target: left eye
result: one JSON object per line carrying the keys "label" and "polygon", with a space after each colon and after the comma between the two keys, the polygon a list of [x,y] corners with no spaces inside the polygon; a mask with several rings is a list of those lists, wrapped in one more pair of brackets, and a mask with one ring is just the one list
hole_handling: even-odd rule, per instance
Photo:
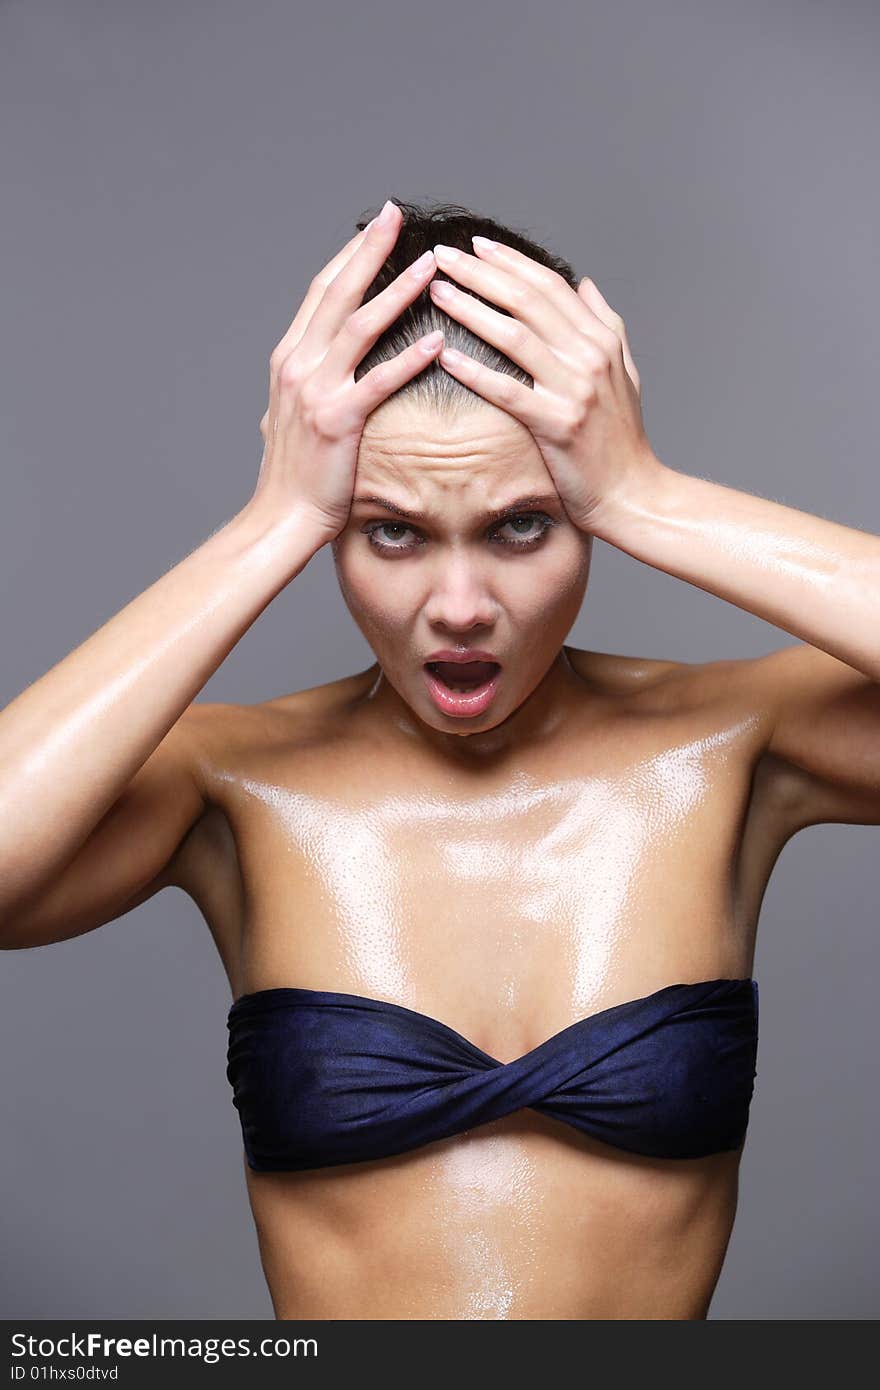
{"label": "left eye", "polygon": [[[557,522],[542,512],[512,516],[496,524],[489,536],[493,543],[511,546],[515,548],[533,548]],[[380,538],[377,533],[381,531],[402,532],[417,535],[413,528],[402,523],[378,522],[364,529],[372,546],[377,550],[388,552],[407,552],[424,543],[422,539],[407,544]],[[500,534],[507,528],[515,528],[523,523],[532,530],[516,531],[513,536]]]}
{"label": "left eye", "polygon": [[518,523],[525,522],[532,526],[538,523],[542,523],[539,530],[528,533],[517,532],[515,540],[506,539],[501,543],[527,543],[533,540],[540,539],[553,523],[550,518],[540,514],[525,514],[525,515],[509,518],[498,527],[499,531],[509,526],[514,526]]}

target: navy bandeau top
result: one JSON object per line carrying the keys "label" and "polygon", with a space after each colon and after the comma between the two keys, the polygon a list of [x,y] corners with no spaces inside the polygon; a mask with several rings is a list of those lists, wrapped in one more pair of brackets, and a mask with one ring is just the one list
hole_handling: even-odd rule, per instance
{"label": "navy bandeau top", "polygon": [[529,1107],[619,1149],[663,1158],[693,1158],[739,1147],[745,1136],[755,1076],[758,1030],[758,988],[755,979],[725,979],[675,984],[582,1018],[510,1063],[499,1062],[448,1025],[404,1006],[353,994],[293,987],[270,988],[241,996],[228,1010],[227,1074],[240,1120],[246,1158],[252,1171],[303,1170],[376,1159],[408,1151]]}

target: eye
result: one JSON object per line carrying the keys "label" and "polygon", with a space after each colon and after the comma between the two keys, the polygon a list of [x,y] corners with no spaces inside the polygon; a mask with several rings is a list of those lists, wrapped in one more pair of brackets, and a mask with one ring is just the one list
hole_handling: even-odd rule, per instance
{"label": "eye", "polygon": [[[535,512],[512,515],[494,525],[488,533],[491,543],[508,546],[520,550],[532,550],[542,541],[549,530],[559,523],[544,513]],[[408,553],[426,542],[420,537],[415,542],[401,543],[393,539],[381,539],[377,533],[384,532],[409,533],[416,536],[420,535],[406,523],[374,522],[366,527],[362,528],[374,550],[388,554],[393,552]],[[527,526],[525,532],[516,530],[513,536],[501,534],[508,528],[515,528],[523,523]]]}
{"label": "eye", "polygon": [[[498,525],[493,539],[502,544],[509,544],[520,547],[525,546],[530,548],[542,539],[552,526],[556,524],[554,520],[545,514],[541,513],[528,513],[509,517]],[[525,533],[517,532],[514,538],[504,538],[499,533],[508,527],[513,527],[522,522],[534,527],[537,523],[541,523],[539,530]]]}
{"label": "eye", "polygon": [[384,530],[402,532],[412,532],[412,528],[403,523],[379,522],[365,528],[364,532],[368,537],[370,543],[376,550],[383,551],[401,550],[406,551],[413,549],[412,545],[401,545],[393,542],[388,543],[374,538],[377,532]]}

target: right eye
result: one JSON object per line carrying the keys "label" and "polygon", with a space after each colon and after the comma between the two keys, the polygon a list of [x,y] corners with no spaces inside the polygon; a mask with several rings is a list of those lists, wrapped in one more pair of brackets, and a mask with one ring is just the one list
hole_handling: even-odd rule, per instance
{"label": "right eye", "polygon": [[374,549],[385,552],[398,551],[408,551],[414,548],[413,544],[400,545],[402,544],[388,543],[380,539],[374,539],[379,531],[414,532],[412,528],[403,523],[386,522],[375,523],[364,529],[365,533]]}

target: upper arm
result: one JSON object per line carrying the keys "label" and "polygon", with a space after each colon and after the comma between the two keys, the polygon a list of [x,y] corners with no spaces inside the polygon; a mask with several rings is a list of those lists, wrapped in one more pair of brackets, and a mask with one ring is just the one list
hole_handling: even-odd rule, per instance
{"label": "upper arm", "polygon": [[75,937],[116,919],[173,881],[174,854],[206,806],[197,766],[200,738],[215,706],[194,704],[188,707],[110,807],[72,859],[53,880],[1,925],[0,946],[12,950],[43,945]]}
{"label": "upper arm", "polygon": [[775,651],[747,664],[746,678],[751,682],[751,695],[759,702],[765,721],[765,751],[799,774],[792,782],[798,793],[791,801],[792,829],[823,822],[880,824],[880,683],[810,644],[801,643]]}

